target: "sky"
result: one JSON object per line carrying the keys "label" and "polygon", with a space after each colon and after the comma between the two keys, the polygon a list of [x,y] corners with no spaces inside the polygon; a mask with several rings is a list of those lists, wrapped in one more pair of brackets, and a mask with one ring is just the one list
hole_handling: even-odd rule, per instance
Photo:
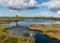
{"label": "sky", "polygon": [[20,17],[60,17],[60,0],[0,0],[0,16],[14,16],[12,17],[16,16],[17,13]]}

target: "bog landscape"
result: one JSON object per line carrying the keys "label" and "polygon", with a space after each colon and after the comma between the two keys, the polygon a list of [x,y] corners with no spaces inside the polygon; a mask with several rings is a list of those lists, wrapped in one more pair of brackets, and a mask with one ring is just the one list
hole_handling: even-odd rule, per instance
{"label": "bog landscape", "polygon": [[0,43],[60,43],[60,0],[0,0]]}

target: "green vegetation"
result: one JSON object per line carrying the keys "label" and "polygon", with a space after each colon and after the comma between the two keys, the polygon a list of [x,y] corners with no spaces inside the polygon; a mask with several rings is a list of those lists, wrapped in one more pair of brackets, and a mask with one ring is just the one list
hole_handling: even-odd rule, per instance
{"label": "green vegetation", "polygon": [[5,23],[15,22],[27,20],[51,20],[60,21],[60,18],[48,17],[0,17],[0,24]]}
{"label": "green vegetation", "polygon": [[[10,27],[4,27],[4,26],[0,26],[0,43],[35,43],[35,39],[32,37],[17,36],[18,35],[8,34],[4,31],[8,29],[11,29]],[[60,40],[60,30],[59,29],[60,29],[60,27],[59,27],[60,25],[38,25],[38,24],[34,24],[29,27],[31,30],[36,30],[42,32],[44,34],[48,36],[50,36],[51,38],[55,38]],[[4,23],[18,22],[18,21],[24,21],[24,20],[55,20],[55,21],[60,21],[60,18],[53,18],[53,17],[0,17],[0,24],[4,24]],[[52,36],[52,37],[51,37]]]}
{"label": "green vegetation", "polygon": [[[8,29],[12,29],[9,27],[0,26],[0,43],[35,43],[35,39],[32,37],[19,36],[11,34],[7,34],[5,31]],[[27,18],[15,17],[0,17],[0,24],[9,23],[11,22],[15,22],[27,20]]]}
{"label": "green vegetation", "polygon": [[30,30],[39,31],[43,33],[45,35],[51,37],[49,38],[60,40],[60,24],[54,24],[50,25],[38,24],[33,24],[30,26],[29,27]]}
{"label": "green vegetation", "polygon": [[35,39],[33,37],[29,37],[19,36],[11,34],[8,34],[4,31],[11,28],[10,27],[6,27],[0,26],[0,43],[35,43]]}

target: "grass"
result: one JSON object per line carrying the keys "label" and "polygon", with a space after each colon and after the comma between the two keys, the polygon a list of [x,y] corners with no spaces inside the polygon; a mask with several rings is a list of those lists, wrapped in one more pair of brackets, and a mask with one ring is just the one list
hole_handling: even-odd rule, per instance
{"label": "grass", "polygon": [[[19,36],[11,34],[8,34],[4,31],[11,28],[9,27],[0,26],[0,43],[35,43],[35,39],[33,37],[29,37]],[[60,25],[54,25],[56,24],[52,25],[40,25],[34,24],[29,27],[31,30],[36,30],[42,32],[42,33],[47,35],[50,36],[54,36],[52,37],[60,40],[60,26],[59,28]],[[21,21],[28,20],[49,20],[60,21],[60,18],[47,17],[0,17],[0,24],[3,24],[8,23]]]}
{"label": "grass", "polygon": [[[12,29],[9,27],[0,26],[0,43],[35,43],[35,39],[32,37],[19,36],[11,34],[7,34],[5,31],[8,29]],[[27,20],[25,18],[15,17],[0,17],[0,24],[2,24],[14,22],[22,21]]]}
{"label": "grass", "polygon": [[15,35],[11,34],[8,34],[4,31],[11,28],[9,27],[0,26],[0,43],[35,43],[35,39],[32,37],[27,37]]}
{"label": "grass", "polygon": [[33,24],[30,26],[29,27],[30,30],[39,31],[43,33],[45,35],[49,36],[50,38],[60,40],[60,24],[55,24],[49,25],[45,25],[41,24],[43,25],[39,24]]}
{"label": "grass", "polygon": [[27,20],[51,20],[56,21],[60,21],[60,18],[50,17],[0,17],[0,24],[8,23],[13,22],[15,22]]}

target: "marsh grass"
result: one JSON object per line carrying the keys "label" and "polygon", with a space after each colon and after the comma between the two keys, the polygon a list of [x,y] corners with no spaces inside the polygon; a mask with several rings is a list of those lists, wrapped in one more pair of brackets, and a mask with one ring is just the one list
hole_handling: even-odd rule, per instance
{"label": "marsh grass", "polygon": [[55,39],[60,40],[60,24],[56,24],[48,25],[41,24],[43,25],[39,24],[31,24],[33,25],[29,26],[29,29],[32,30],[39,31],[45,35],[49,36],[51,38]]}
{"label": "marsh grass", "polygon": [[11,28],[9,27],[0,26],[0,43],[35,43],[35,39],[32,37],[27,37],[15,35],[11,34],[8,34],[4,31]]}

